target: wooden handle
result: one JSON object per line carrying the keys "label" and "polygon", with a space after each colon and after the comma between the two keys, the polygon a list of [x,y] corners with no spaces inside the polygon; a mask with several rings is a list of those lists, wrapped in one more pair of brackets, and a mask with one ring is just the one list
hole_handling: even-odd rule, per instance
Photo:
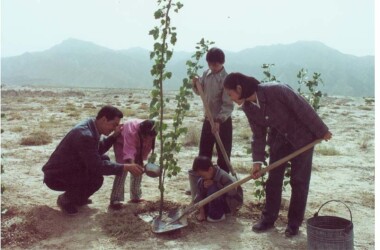
{"label": "wooden handle", "polygon": [[[215,125],[215,121],[214,123],[213,117],[209,108],[206,101],[203,89],[198,80],[196,83],[196,87],[199,93],[202,100],[206,115],[211,125],[213,131],[214,131]],[[214,135],[218,144],[219,147],[223,155],[223,157],[232,175],[237,179],[236,173],[233,168],[230,162],[229,158],[227,154],[224,146],[221,140],[220,136],[218,132],[215,132]]]}
{"label": "wooden handle", "polygon": [[[319,139],[299,149],[285,157],[280,159],[279,160],[260,170],[261,175],[269,171],[270,171],[286,162],[304,152],[310,149],[314,146],[322,141],[322,139]],[[204,199],[193,205],[197,208],[199,208],[210,202],[215,199],[227,192],[243,184],[253,178],[252,177],[251,175],[250,175],[242,179],[231,184],[216,192]]]}

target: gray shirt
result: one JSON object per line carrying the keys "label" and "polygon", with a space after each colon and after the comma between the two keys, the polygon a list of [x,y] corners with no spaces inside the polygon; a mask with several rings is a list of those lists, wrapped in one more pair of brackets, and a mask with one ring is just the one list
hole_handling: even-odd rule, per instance
{"label": "gray shirt", "polygon": [[[208,106],[215,122],[223,123],[225,121],[230,117],[233,110],[233,103],[232,101],[226,92],[223,87],[223,82],[227,75],[227,73],[224,68],[220,72],[216,73],[212,73],[210,69],[206,70],[200,79],[200,82],[203,88],[205,95],[206,103]],[[193,91],[197,94],[199,94],[196,88],[193,88]]]}

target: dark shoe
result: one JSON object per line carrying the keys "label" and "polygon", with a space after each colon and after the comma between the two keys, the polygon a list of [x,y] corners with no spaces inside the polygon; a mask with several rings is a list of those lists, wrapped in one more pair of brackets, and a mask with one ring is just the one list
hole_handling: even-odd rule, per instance
{"label": "dark shoe", "polygon": [[290,226],[288,225],[285,231],[285,236],[288,237],[292,237],[298,235],[299,231],[299,227],[295,226]]}
{"label": "dark shoe", "polygon": [[78,213],[78,211],[73,203],[72,203],[65,198],[64,194],[60,194],[62,195],[59,195],[57,201],[57,205],[60,207],[62,211],[69,215],[74,215]]}
{"label": "dark shoe", "polygon": [[252,231],[257,232],[257,233],[264,232],[274,227],[274,223],[270,223],[266,222],[263,220],[259,220],[257,223],[252,226]]}
{"label": "dark shoe", "polygon": [[92,200],[90,199],[86,199],[86,200],[76,203],[77,206],[82,206],[90,204],[92,204]]}
{"label": "dark shoe", "polygon": [[111,202],[109,206],[110,209],[114,210],[118,210],[122,209],[123,205],[122,203],[118,202]]}

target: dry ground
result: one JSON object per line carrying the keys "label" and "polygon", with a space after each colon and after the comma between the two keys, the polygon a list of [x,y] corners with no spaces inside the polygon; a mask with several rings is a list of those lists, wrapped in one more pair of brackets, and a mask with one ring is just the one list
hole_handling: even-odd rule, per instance
{"label": "dry ground", "polygon": [[[64,135],[79,121],[95,115],[102,105],[111,104],[120,108],[127,117],[135,117],[146,118],[149,111],[149,91],[138,90],[102,89],[24,88],[2,87],[1,113],[6,115],[1,120],[3,132],[1,146],[5,171],[1,177],[6,189],[2,196],[2,208],[7,210],[1,221],[1,241],[3,249],[203,249],[307,249],[306,219],[310,218],[324,202],[334,199],[343,201],[351,210],[354,229],[354,244],[356,249],[374,249],[375,244],[374,149],[374,106],[373,99],[342,97],[327,97],[323,99],[319,114],[330,128],[335,137],[329,142],[324,142],[316,147],[309,198],[305,219],[299,235],[292,239],[285,238],[286,214],[291,188],[287,187],[283,194],[283,207],[275,228],[268,233],[256,234],[251,231],[252,222],[259,217],[261,204],[253,195],[255,189],[252,181],[243,185],[245,196],[244,206],[237,216],[228,217],[226,221],[217,224],[196,222],[191,216],[188,226],[178,231],[166,234],[153,234],[147,218],[157,210],[159,195],[157,179],[143,177],[143,196],[148,202],[144,205],[127,204],[124,209],[118,212],[112,212],[107,209],[113,177],[105,177],[104,185],[92,198],[93,204],[83,207],[77,216],[69,217],[62,214],[56,204],[56,198],[59,193],[48,189],[42,182],[41,168]],[[184,139],[185,146],[178,156],[182,172],[167,182],[165,197],[165,208],[173,208],[189,204],[191,197],[184,194],[189,185],[187,170],[191,167],[193,157],[197,155],[197,145],[202,117],[202,106],[199,97],[194,97],[191,101],[192,108],[185,121],[189,128],[189,132]],[[250,131],[244,114],[236,106],[233,114],[234,128],[234,141],[231,162],[241,178],[247,175],[250,167],[250,156],[245,152],[250,144]],[[331,215],[350,219],[348,208],[338,203],[330,203],[321,210],[321,215]],[[38,140],[47,141],[45,145],[35,146],[22,145]],[[169,106],[166,116],[170,118],[174,107]],[[111,149],[109,156],[114,155]]]}

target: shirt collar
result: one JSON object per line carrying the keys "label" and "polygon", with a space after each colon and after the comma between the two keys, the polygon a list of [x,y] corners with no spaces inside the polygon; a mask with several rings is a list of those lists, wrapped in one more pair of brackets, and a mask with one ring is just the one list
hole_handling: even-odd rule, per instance
{"label": "shirt collar", "polygon": [[251,101],[251,103],[259,108],[260,108],[260,102],[257,95],[257,92],[255,92],[256,100],[255,102]]}
{"label": "shirt collar", "polygon": [[225,68],[223,66],[222,70],[218,71],[220,72],[214,73],[209,69],[208,70],[206,76],[212,75],[219,76],[223,73],[225,72]]}
{"label": "shirt collar", "polygon": [[95,118],[91,118],[93,119],[90,119],[90,121],[92,124],[94,128],[93,130],[94,130],[96,138],[100,138],[100,134],[97,127],[96,128]]}

